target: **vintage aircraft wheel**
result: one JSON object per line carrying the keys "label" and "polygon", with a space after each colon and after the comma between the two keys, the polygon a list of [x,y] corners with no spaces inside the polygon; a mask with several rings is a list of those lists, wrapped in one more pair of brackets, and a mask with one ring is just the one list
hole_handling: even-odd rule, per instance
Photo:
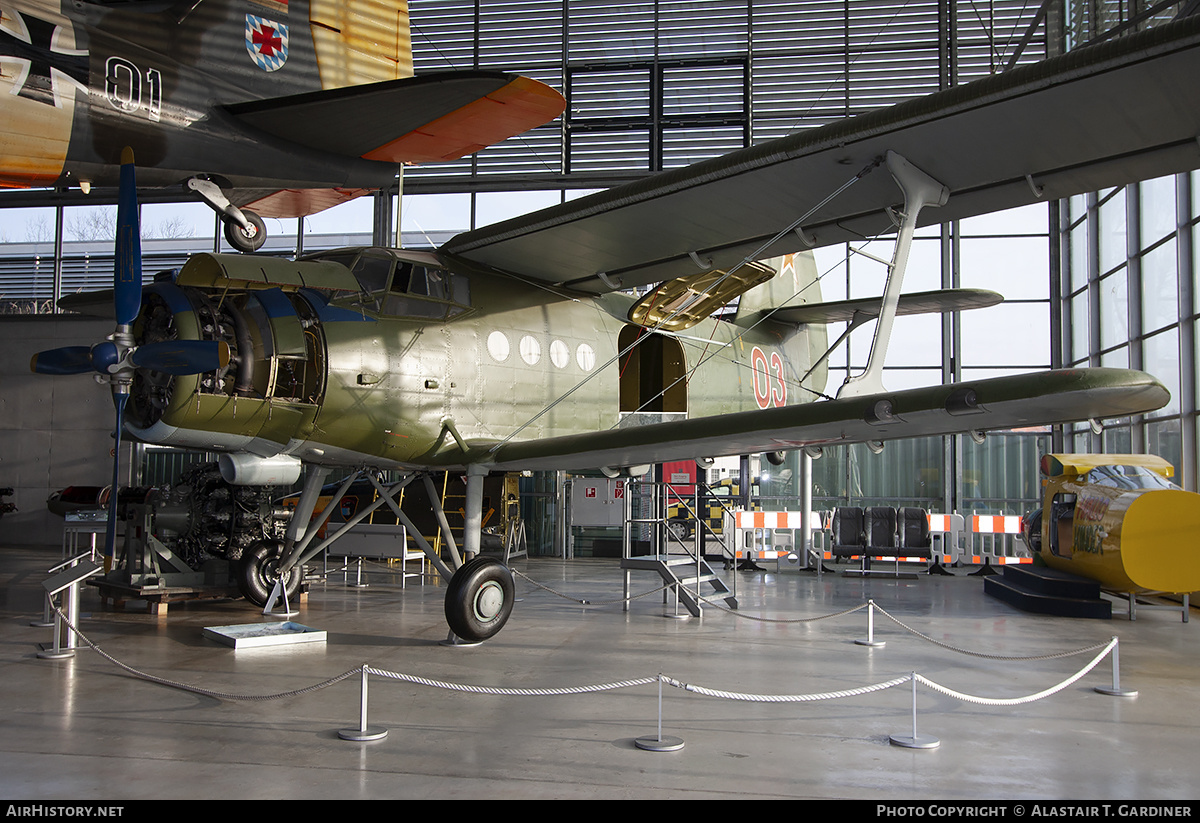
{"label": "vintage aircraft wheel", "polygon": [[[245,550],[236,565],[237,579],[239,589],[247,600],[259,606],[265,605],[279,577],[279,562],[283,546],[277,541],[260,540]],[[302,568],[297,566],[290,570],[285,581],[285,591],[290,602],[298,591],[302,580]]]}
{"label": "vintage aircraft wheel", "polygon": [[252,211],[243,209],[242,213],[250,225],[249,229],[244,229],[232,220],[224,220],[224,234],[228,243],[241,253],[253,253],[262,247],[267,235],[265,224],[261,217]]}
{"label": "vintage aircraft wheel", "polygon": [[481,555],[468,562],[456,571],[448,586],[445,598],[445,614],[447,622],[455,635],[464,640],[473,641],[485,640],[497,634],[507,621],[512,611],[515,589],[511,573],[499,560]]}

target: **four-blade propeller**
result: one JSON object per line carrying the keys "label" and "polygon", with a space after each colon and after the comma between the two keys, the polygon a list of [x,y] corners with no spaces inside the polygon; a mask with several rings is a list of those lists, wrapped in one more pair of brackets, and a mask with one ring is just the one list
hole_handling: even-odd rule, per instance
{"label": "four-blade propeller", "polygon": [[141,309],[142,289],[140,231],[133,151],[127,148],[122,151],[118,201],[114,275],[114,304],[117,326],[112,336],[92,346],[69,346],[38,352],[31,360],[31,370],[39,374],[62,375],[96,372],[98,381],[110,383],[116,411],[113,481],[109,501],[106,554],[113,555],[117,512],[120,449],[124,414],[135,372],[140,369],[175,375],[197,374],[224,368],[230,361],[230,348],[222,341],[165,341],[136,345],[133,325]]}

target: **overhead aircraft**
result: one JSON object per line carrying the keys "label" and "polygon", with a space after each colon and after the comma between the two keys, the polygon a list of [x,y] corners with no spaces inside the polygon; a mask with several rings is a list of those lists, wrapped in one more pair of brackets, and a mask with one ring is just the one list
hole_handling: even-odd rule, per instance
{"label": "overhead aircraft", "polygon": [[[117,277],[118,331],[111,342],[40,352],[34,372],[98,374],[129,399],[124,428],[145,442],[219,451],[226,479],[239,484],[304,473],[304,486],[285,540],[241,560],[241,574],[273,582],[267,606],[296,583],[298,568],[321,548],[313,537],[325,522],[310,517],[329,471],[352,469],[342,492],[362,473],[403,522],[395,490],[436,470],[466,474],[466,524],[461,549],[448,539],[450,563],[422,545],[447,580],[446,616],[455,637],[481,641],[501,630],[513,606],[512,576],[503,563],[479,554],[483,479],[490,471],[601,468],[611,475],[666,461],[989,430],[1140,414],[1164,406],[1170,395],[1159,381],[1143,372],[1102,368],[1058,370],[898,391],[884,387],[882,367],[894,318],[904,307],[954,311],[990,302],[993,296],[968,291],[903,300],[902,283],[913,233],[922,225],[1128,183],[1200,167],[1200,86],[1200,18],[1190,18],[883,110],[794,135],[456,236],[432,252],[371,248],[324,252],[294,261],[253,255],[200,254],[141,290],[135,277]],[[825,326],[863,307],[820,304],[815,266],[805,248],[888,233],[897,235],[867,368],[826,397]],[[193,349],[177,370],[163,362],[171,342]],[[407,473],[387,488],[374,474],[383,468]],[[737,297],[735,315],[712,315]],[[639,298],[627,290],[658,283]]]}
{"label": "overhead aircraft", "polygon": [[0,187],[115,187],[124,146],[136,148],[141,186],[181,186],[213,208],[223,221],[227,241],[240,252],[258,250],[266,238],[262,217],[302,217],[394,183],[400,164],[454,160],[554,119],[566,105],[560,93],[530,78],[494,71],[462,71],[413,76],[407,0],[363,0],[349,5],[331,0],[127,0],[119,1],[0,0]]}

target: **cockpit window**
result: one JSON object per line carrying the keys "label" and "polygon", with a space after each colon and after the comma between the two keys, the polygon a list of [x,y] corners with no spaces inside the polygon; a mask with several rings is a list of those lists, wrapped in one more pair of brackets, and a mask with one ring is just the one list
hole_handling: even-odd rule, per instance
{"label": "cockpit window", "polygon": [[1098,485],[1126,489],[1170,489],[1176,487],[1162,476],[1143,467],[1112,465],[1093,468],[1088,474],[1088,482]]}
{"label": "cockpit window", "polygon": [[397,316],[444,317],[448,319],[466,311],[470,306],[468,280],[463,276],[433,267],[428,267],[406,261],[399,261],[388,294],[382,306],[382,313]]}
{"label": "cockpit window", "polygon": [[381,291],[386,287],[389,276],[396,261],[392,258],[367,254],[362,254],[354,265],[352,273],[358,281],[364,293],[371,294]]}
{"label": "cockpit window", "polygon": [[334,261],[350,267],[362,290],[352,301],[354,307],[390,316],[449,319],[470,310],[469,280],[464,276],[439,268],[400,258],[385,248],[317,253],[306,258]]}

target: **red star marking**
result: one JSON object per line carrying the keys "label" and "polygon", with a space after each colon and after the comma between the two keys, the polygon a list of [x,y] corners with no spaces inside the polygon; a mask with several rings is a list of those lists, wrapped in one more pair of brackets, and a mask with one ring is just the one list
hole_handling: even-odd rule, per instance
{"label": "red star marking", "polygon": [[264,56],[273,56],[279,49],[282,44],[281,38],[276,35],[276,30],[272,27],[264,25],[261,31],[253,33],[252,41]]}

